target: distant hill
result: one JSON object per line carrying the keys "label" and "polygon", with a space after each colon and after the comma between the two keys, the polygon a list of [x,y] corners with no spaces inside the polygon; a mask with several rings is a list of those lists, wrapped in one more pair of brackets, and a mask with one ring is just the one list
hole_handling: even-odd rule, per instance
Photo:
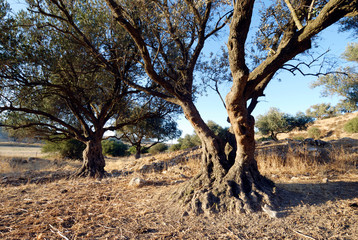
{"label": "distant hill", "polygon": [[[321,130],[322,141],[323,140],[333,140],[348,137],[346,138],[358,139],[358,133],[351,134],[344,131],[344,125],[350,120],[356,117],[358,117],[358,112],[353,112],[355,113],[347,113],[336,117],[319,120],[317,120],[311,125],[307,128],[314,127],[316,127]],[[307,138],[308,136],[307,131],[291,131],[293,132],[283,134],[279,134],[278,137],[280,139],[290,138],[301,137]]]}

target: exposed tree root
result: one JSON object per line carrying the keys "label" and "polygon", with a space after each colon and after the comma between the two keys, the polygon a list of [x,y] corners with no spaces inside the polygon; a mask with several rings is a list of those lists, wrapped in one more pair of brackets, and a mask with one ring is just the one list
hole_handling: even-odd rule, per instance
{"label": "exposed tree root", "polygon": [[101,179],[109,175],[106,171],[101,169],[91,168],[84,166],[83,166],[75,172],[71,177],[71,178],[84,177],[89,177]]}
{"label": "exposed tree root", "polygon": [[220,180],[210,180],[206,174],[200,174],[185,185],[175,193],[175,199],[180,201],[184,206],[187,211],[195,214],[208,213],[215,213],[221,211],[227,211],[239,213],[248,213],[262,210],[262,208],[265,204],[273,208],[277,207],[274,183],[266,178],[257,173],[246,171],[235,177],[229,177],[229,174]]}

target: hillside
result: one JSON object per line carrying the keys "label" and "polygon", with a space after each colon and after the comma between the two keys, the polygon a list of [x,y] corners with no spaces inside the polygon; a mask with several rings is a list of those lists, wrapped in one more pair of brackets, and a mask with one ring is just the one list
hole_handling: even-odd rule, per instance
{"label": "hillside", "polygon": [[[316,127],[321,130],[321,139],[325,141],[336,140],[342,138],[347,138],[358,139],[358,133],[352,134],[345,132],[343,128],[346,123],[350,120],[358,116],[358,111],[353,113],[348,113],[335,117],[321,120],[317,120],[312,124],[308,127]],[[308,138],[307,131],[293,131],[289,133],[284,133],[277,135],[280,140],[288,138],[292,139],[298,137]]]}

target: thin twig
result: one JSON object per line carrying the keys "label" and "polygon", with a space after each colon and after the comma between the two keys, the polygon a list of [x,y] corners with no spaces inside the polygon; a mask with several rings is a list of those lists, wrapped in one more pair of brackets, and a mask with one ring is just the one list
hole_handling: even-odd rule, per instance
{"label": "thin twig", "polygon": [[68,238],[62,233],[57,229],[50,224],[49,225],[50,227],[52,232],[55,233],[56,233],[64,239],[67,240],[69,240],[69,238]]}
{"label": "thin twig", "polygon": [[316,239],[308,235],[302,233],[298,231],[291,229],[293,232],[301,236],[303,236],[309,239],[316,240]]}

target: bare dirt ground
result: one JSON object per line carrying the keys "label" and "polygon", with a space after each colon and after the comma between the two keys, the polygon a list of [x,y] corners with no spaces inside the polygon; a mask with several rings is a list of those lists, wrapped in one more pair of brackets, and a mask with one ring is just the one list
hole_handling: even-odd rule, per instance
{"label": "bare dirt ground", "polygon": [[[129,159],[107,159],[109,170],[113,171],[113,176],[102,180],[84,179],[66,179],[76,167],[75,163],[57,162],[47,165],[46,170],[28,171],[19,171],[11,173],[0,173],[0,239],[7,239],[353,239],[358,239],[358,172],[352,171],[345,173],[330,173],[328,181],[322,182],[322,177],[314,175],[300,175],[293,177],[287,174],[276,176],[277,189],[281,200],[281,206],[278,213],[278,218],[271,218],[263,212],[249,214],[228,212],[223,214],[203,215],[198,216],[185,214],[180,206],[171,200],[172,193],[198,171],[199,160],[197,155],[199,150],[178,154],[170,154],[147,157],[136,161]],[[141,177],[146,181],[143,187],[134,187],[127,185],[133,177]],[[160,162],[167,162],[164,169],[156,170]],[[144,165],[157,167],[148,171]],[[171,161],[177,158],[176,165]]]}
{"label": "bare dirt ground", "polygon": [[[173,202],[172,193],[184,184],[199,171],[200,161],[200,149],[190,151],[148,156],[138,160],[130,158],[106,158],[106,170],[112,173],[112,177],[100,180],[90,179],[70,179],[70,174],[82,164],[78,162],[56,160],[41,156],[24,156],[0,154],[0,239],[231,239],[358,239],[358,135],[346,135],[342,129],[345,120],[358,114],[353,114],[326,120],[321,120],[315,123],[324,133],[323,140],[331,140],[328,147],[299,145],[285,140],[278,143],[262,143],[257,146],[257,158],[260,171],[276,183],[280,205],[276,219],[263,212],[246,214],[234,212],[197,216],[185,213],[180,204]],[[146,180],[142,187],[129,186],[129,182],[136,176]],[[298,132],[286,136],[282,135],[281,139],[297,136],[307,137],[305,132]],[[7,152],[11,153],[11,149],[7,148]]]}

